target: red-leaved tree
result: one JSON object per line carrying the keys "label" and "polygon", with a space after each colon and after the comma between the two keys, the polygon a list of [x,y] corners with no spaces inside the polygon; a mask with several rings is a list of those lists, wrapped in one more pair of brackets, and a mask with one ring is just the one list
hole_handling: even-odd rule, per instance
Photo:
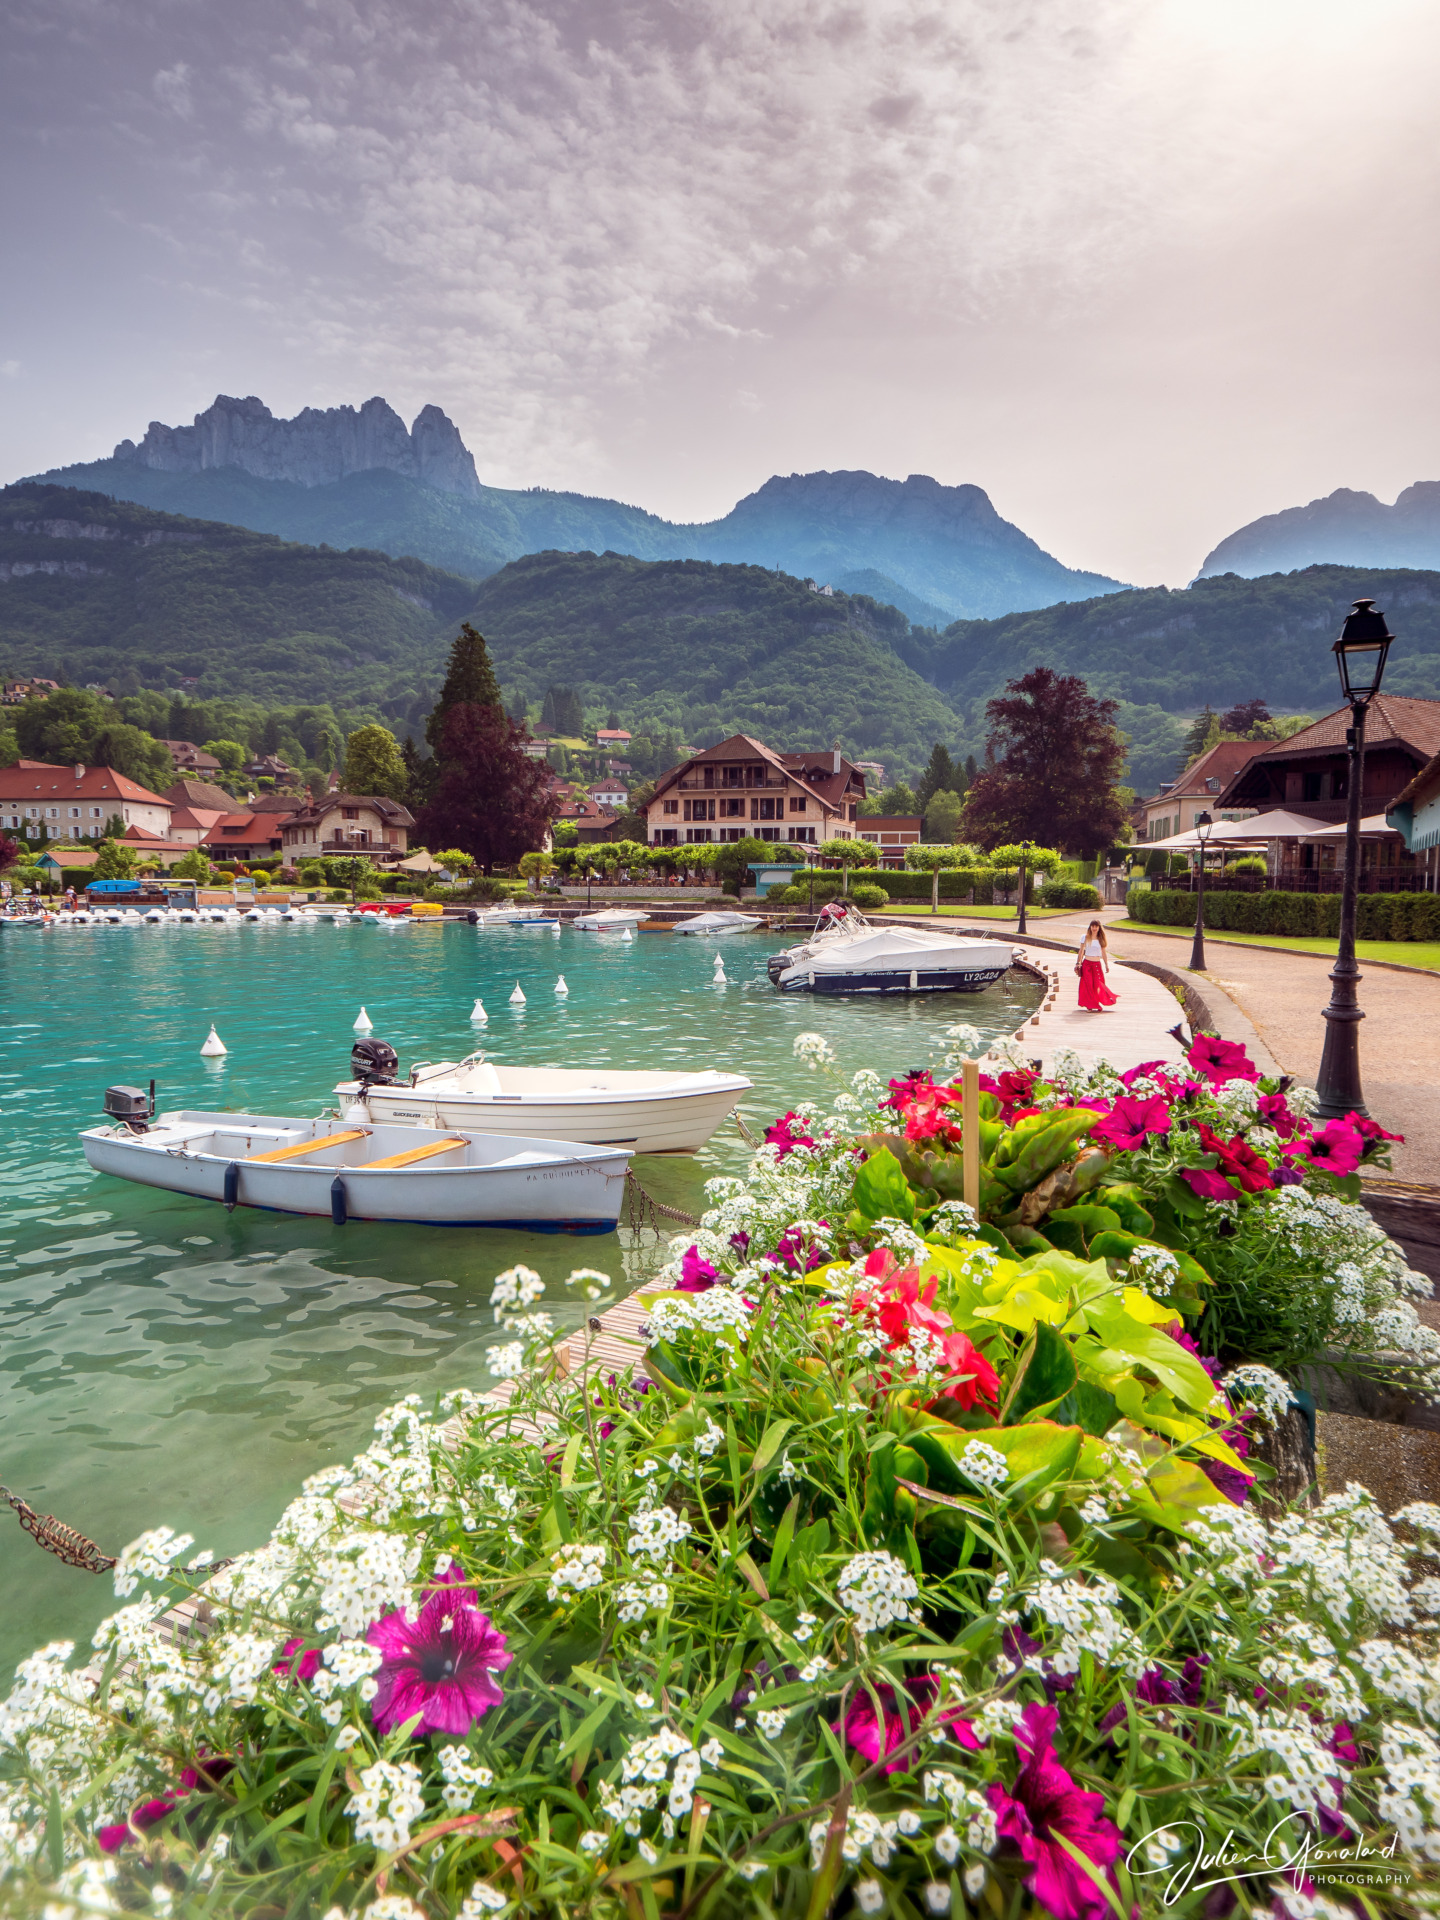
{"label": "red-leaved tree", "polygon": [[1127,750],[1114,724],[1116,702],[1094,697],[1083,679],[1039,667],[1006,685],[1006,694],[986,704],[990,726],[986,765],[978,771],[968,792],[956,837],[989,847],[1028,840],[1076,855],[1096,854],[1115,842],[1127,819],[1117,786]]}
{"label": "red-leaved tree", "polygon": [[520,743],[527,735],[498,706],[461,702],[445,713],[437,742],[438,777],[432,798],[421,808],[417,820],[419,836],[431,848],[457,848],[470,854],[486,875],[517,863],[524,853],[540,848],[559,803],[551,794],[548,766],[525,755]]}
{"label": "red-leaved tree", "polygon": [[19,845],[15,839],[0,831],[0,874],[15,865],[19,858]]}

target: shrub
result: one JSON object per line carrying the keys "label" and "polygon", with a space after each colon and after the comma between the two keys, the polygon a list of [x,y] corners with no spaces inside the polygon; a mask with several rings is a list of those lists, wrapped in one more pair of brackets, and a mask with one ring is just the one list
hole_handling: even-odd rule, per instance
{"label": "shrub", "polygon": [[[1208,892],[1204,902],[1204,925],[1209,928],[1263,935],[1330,938],[1338,937],[1341,901],[1339,894],[1305,894],[1266,889],[1256,893]],[[1440,895],[1413,893],[1361,895],[1357,903],[1357,935],[1364,940],[1440,940]],[[1128,903],[1131,917],[1142,923],[1181,926],[1194,924],[1195,894],[1156,890],[1148,893],[1132,892]]]}
{"label": "shrub", "polygon": [[1048,907],[1099,909],[1102,903],[1098,891],[1093,887],[1074,880],[1065,880],[1048,881],[1041,890],[1041,903]]}
{"label": "shrub", "polygon": [[1256,874],[1263,875],[1268,872],[1266,860],[1261,855],[1242,855],[1226,862],[1226,872],[1238,874]]}
{"label": "shrub", "polygon": [[872,911],[881,909],[889,903],[890,895],[884,887],[868,882],[862,882],[851,888],[850,897],[861,911]]}
{"label": "shrub", "polygon": [[344,889],[335,888],[328,891],[328,901],[333,904],[340,904],[348,901],[349,895]]}
{"label": "shrub", "polygon": [[252,869],[251,876],[257,888],[265,888],[271,885],[271,876],[269,872],[261,868]]}

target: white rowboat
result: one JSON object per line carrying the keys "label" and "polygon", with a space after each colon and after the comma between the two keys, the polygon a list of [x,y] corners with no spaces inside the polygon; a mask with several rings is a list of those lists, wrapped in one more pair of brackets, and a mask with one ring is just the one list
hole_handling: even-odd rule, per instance
{"label": "white rowboat", "polygon": [[751,930],[760,923],[759,917],[721,910],[702,913],[691,918],[675,923],[671,930],[679,934],[710,935]]}
{"label": "white rowboat", "polygon": [[160,1115],[142,1131],[122,1123],[91,1128],[80,1135],[87,1160],[97,1171],[195,1197],[295,1214],[376,1221],[587,1233],[611,1232],[620,1215],[630,1154],[625,1148],[580,1145],[565,1140],[420,1129],[412,1125],[382,1125],[186,1110]]}

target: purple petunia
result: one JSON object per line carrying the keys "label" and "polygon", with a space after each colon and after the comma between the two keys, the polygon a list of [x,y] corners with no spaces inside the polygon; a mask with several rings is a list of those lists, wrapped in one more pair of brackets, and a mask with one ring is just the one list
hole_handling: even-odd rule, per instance
{"label": "purple petunia", "polygon": [[506,1638],[474,1604],[472,1590],[447,1583],[431,1591],[414,1622],[397,1610],[372,1625],[365,1638],[383,1654],[371,1716],[382,1734],[419,1716],[416,1732],[445,1732],[462,1739],[481,1715],[504,1698],[496,1676],[514,1658],[506,1649]]}

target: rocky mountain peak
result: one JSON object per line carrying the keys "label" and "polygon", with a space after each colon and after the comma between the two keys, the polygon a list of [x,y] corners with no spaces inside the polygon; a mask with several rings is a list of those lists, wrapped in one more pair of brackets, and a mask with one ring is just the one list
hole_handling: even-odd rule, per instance
{"label": "rocky mountain peak", "polygon": [[258,397],[220,396],[188,426],[171,427],[152,420],[142,441],[123,440],[112,457],[123,464],[172,473],[197,473],[211,468],[236,467],[261,479],[286,481],[308,487],[326,485],[363,471],[381,469],[397,472],[439,491],[475,498],[482,492],[472,457],[453,422],[435,405],[424,406],[409,431],[400,416],[382,397],[372,397],[360,407],[306,408],[291,419],[278,419]]}

